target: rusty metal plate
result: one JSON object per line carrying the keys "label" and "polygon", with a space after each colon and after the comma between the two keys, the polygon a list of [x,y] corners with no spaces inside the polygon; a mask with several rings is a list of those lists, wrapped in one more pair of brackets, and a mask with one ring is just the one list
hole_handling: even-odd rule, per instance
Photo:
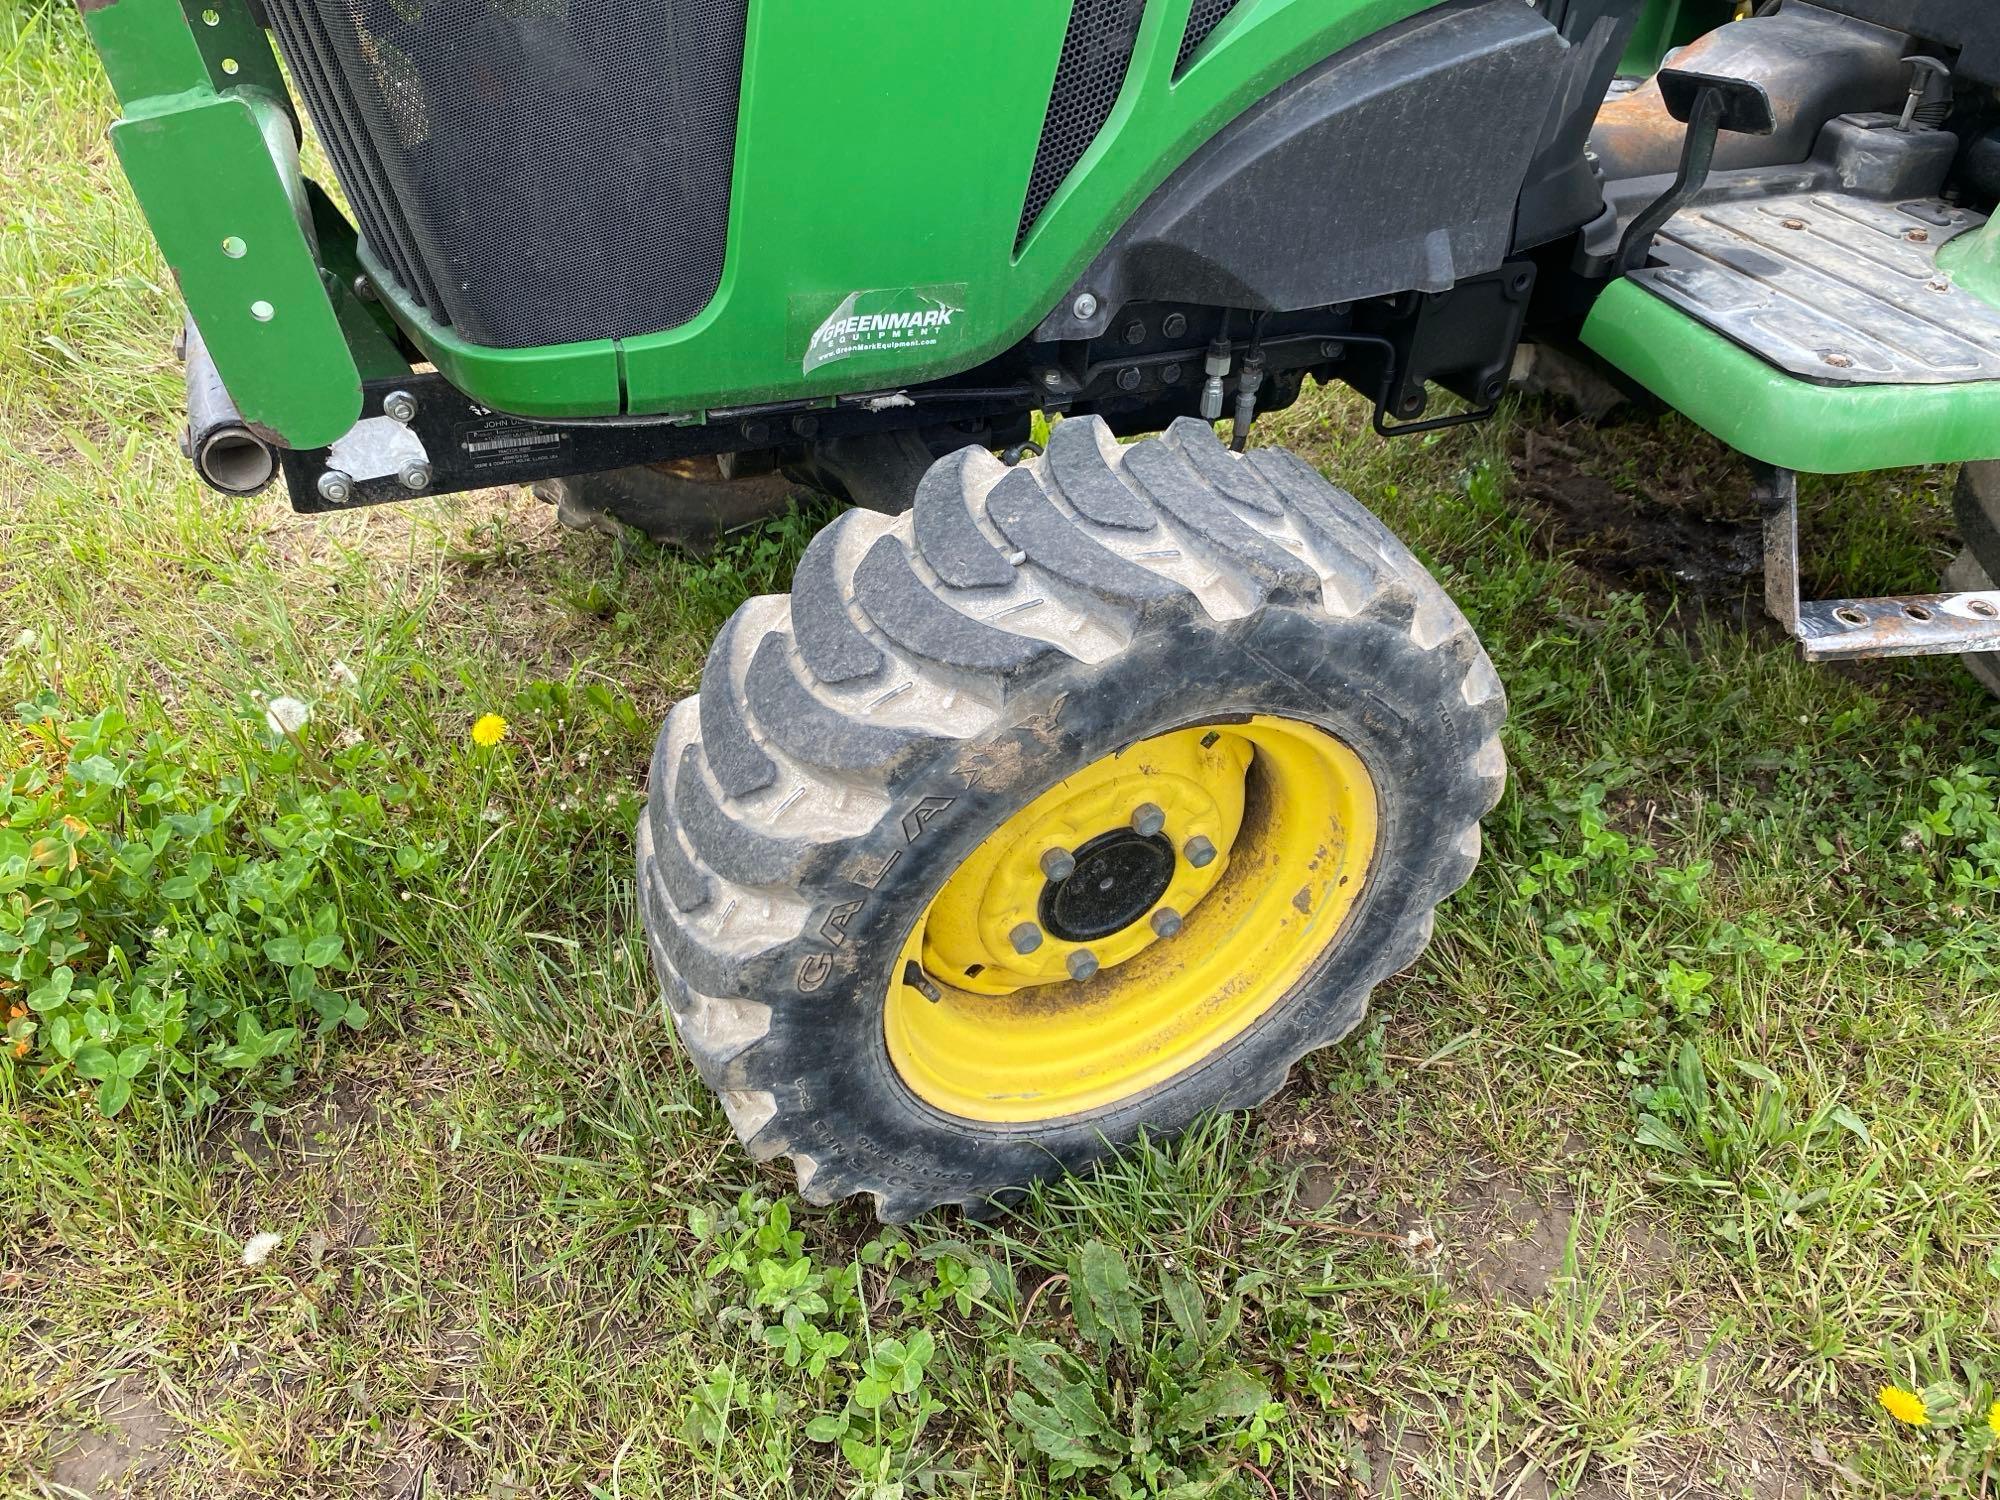
{"label": "rusty metal plate", "polygon": [[2000,650],[2000,589],[1973,592],[1876,599],[1814,601],[1801,604],[1795,632],[1807,661],[1822,661],[1885,657],[1974,653]]}
{"label": "rusty metal plate", "polygon": [[1984,216],[1933,198],[1886,203],[1824,191],[1694,207],[1671,219],[1654,247],[1658,264],[1634,273],[1630,279],[1777,367],[1825,385],[1953,384],[2000,379],[2000,309],[1960,288],[1936,260],[1940,247],[1986,223]]}

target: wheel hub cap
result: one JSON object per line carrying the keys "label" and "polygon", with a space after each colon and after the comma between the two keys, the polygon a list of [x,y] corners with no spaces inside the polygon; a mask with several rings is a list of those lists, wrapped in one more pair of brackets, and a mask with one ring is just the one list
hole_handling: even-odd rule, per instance
{"label": "wheel hub cap", "polygon": [[1047,883],[1038,902],[1041,924],[1052,936],[1068,942],[1087,943],[1115,934],[1141,920],[1157,906],[1174,880],[1176,857],[1172,843],[1162,833],[1147,837],[1126,828],[1101,834],[1075,851],[1075,873],[1066,879]]}

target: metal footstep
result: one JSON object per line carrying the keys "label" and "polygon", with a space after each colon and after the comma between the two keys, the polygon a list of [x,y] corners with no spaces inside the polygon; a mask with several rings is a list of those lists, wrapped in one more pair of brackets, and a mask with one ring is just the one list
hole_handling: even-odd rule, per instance
{"label": "metal footstep", "polygon": [[2000,589],[1865,599],[1801,601],[1798,581],[1797,476],[1790,470],[1763,469],[1754,490],[1766,511],[1763,525],[1766,610],[1800,643],[1804,659],[1817,662],[1887,657],[1966,654],[2000,650]]}

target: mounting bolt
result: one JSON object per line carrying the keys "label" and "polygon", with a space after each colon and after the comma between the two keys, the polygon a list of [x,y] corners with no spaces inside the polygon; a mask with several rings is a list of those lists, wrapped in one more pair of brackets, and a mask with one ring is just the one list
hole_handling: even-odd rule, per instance
{"label": "mounting bolt", "polygon": [[820,426],[818,416],[811,413],[802,413],[792,419],[791,426],[794,433],[800,438],[809,439],[816,437]]}
{"label": "mounting bolt", "polygon": [[1060,371],[1052,368],[1044,371],[1041,378],[1044,386],[1052,390],[1060,387],[1063,381],[1063,377]]}
{"label": "mounting bolt", "polygon": [[1155,804],[1149,802],[1140,805],[1131,815],[1131,826],[1140,836],[1149,838],[1157,835],[1163,830],[1166,819],[1164,811]]}
{"label": "mounting bolt", "polygon": [[320,497],[330,504],[341,505],[347,503],[353,496],[353,482],[349,475],[341,471],[329,469],[323,472],[317,481],[316,488]]}
{"label": "mounting bolt", "polygon": [[398,389],[385,395],[382,402],[383,414],[398,423],[407,425],[413,420],[417,412],[417,401],[411,393]]}
{"label": "mounting bolt", "polygon": [[1211,841],[1205,836],[1197,835],[1187,841],[1183,848],[1183,855],[1194,868],[1203,868],[1213,862],[1217,855],[1217,850]]}
{"label": "mounting bolt", "polygon": [[1080,322],[1087,322],[1094,318],[1100,309],[1099,299],[1093,293],[1085,292],[1078,296],[1073,303],[1072,312],[1075,319]]}
{"label": "mounting bolt", "polygon": [[1009,935],[1010,942],[1016,952],[1024,956],[1032,953],[1039,949],[1044,939],[1041,929],[1034,922],[1022,922],[1013,928]]}
{"label": "mounting bolt", "polygon": [[1130,393],[1140,390],[1143,378],[1141,371],[1136,367],[1126,367],[1117,374],[1117,385],[1121,390]]}
{"label": "mounting bolt", "polygon": [[1184,374],[1183,368],[1178,362],[1164,367],[1161,372],[1162,384],[1169,386],[1176,386],[1180,384]]}
{"label": "mounting bolt", "polygon": [[1147,336],[1146,324],[1140,320],[1135,320],[1127,325],[1123,333],[1125,343],[1132,346],[1143,344]]}
{"label": "mounting bolt", "polygon": [[1170,908],[1163,907],[1156,911],[1151,918],[1151,925],[1157,936],[1162,939],[1172,939],[1182,930],[1183,920],[1177,912]]}
{"label": "mounting bolt", "polygon": [[1068,879],[1074,874],[1076,866],[1074,858],[1068,850],[1059,848],[1047,850],[1040,858],[1040,867],[1045,877],[1052,881],[1063,881]]}
{"label": "mounting bolt", "polygon": [[1098,973],[1100,966],[1098,959],[1087,949],[1077,949],[1067,956],[1066,967],[1072,979],[1078,982],[1086,982]]}
{"label": "mounting bolt", "polygon": [[1168,315],[1164,321],[1162,331],[1168,339],[1178,339],[1186,334],[1188,321],[1184,314],[1176,312]]}
{"label": "mounting bolt", "polygon": [[355,276],[352,285],[352,291],[357,298],[364,301],[372,301],[377,300],[377,292],[370,278],[364,274]]}
{"label": "mounting bolt", "polygon": [[414,461],[401,468],[399,480],[403,487],[412,491],[420,491],[429,487],[432,481],[432,469],[428,462]]}

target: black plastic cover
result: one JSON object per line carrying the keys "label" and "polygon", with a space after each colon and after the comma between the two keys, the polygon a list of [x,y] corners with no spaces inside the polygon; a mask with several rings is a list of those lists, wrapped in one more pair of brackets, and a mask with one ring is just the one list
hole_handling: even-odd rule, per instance
{"label": "black plastic cover", "polygon": [[[1520,0],[1452,0],[1345,51],[1278,91],[1229,126],[1170,178],[1116,236],[1079,284],[1099,298],[1098,324],[1121,302],[1162,301],[1269,311],[1298,310],[1409,290],[1439,290],[1498,267],[1509,253],[1517,197],[1550,107],[1567,49],[1555,28]],[[1103,328],[1071,323],[1066,305],[1037,335],[1043,338],[1094,337]]]}
{"label": "black plastic cover", "polygon": [[1813,0],[1819,7],[1908,33],[1941,46],[1960,50],[1956,71],[1966,79],[1990,85],[2000,85],[2000,4],[1993,0]]}

